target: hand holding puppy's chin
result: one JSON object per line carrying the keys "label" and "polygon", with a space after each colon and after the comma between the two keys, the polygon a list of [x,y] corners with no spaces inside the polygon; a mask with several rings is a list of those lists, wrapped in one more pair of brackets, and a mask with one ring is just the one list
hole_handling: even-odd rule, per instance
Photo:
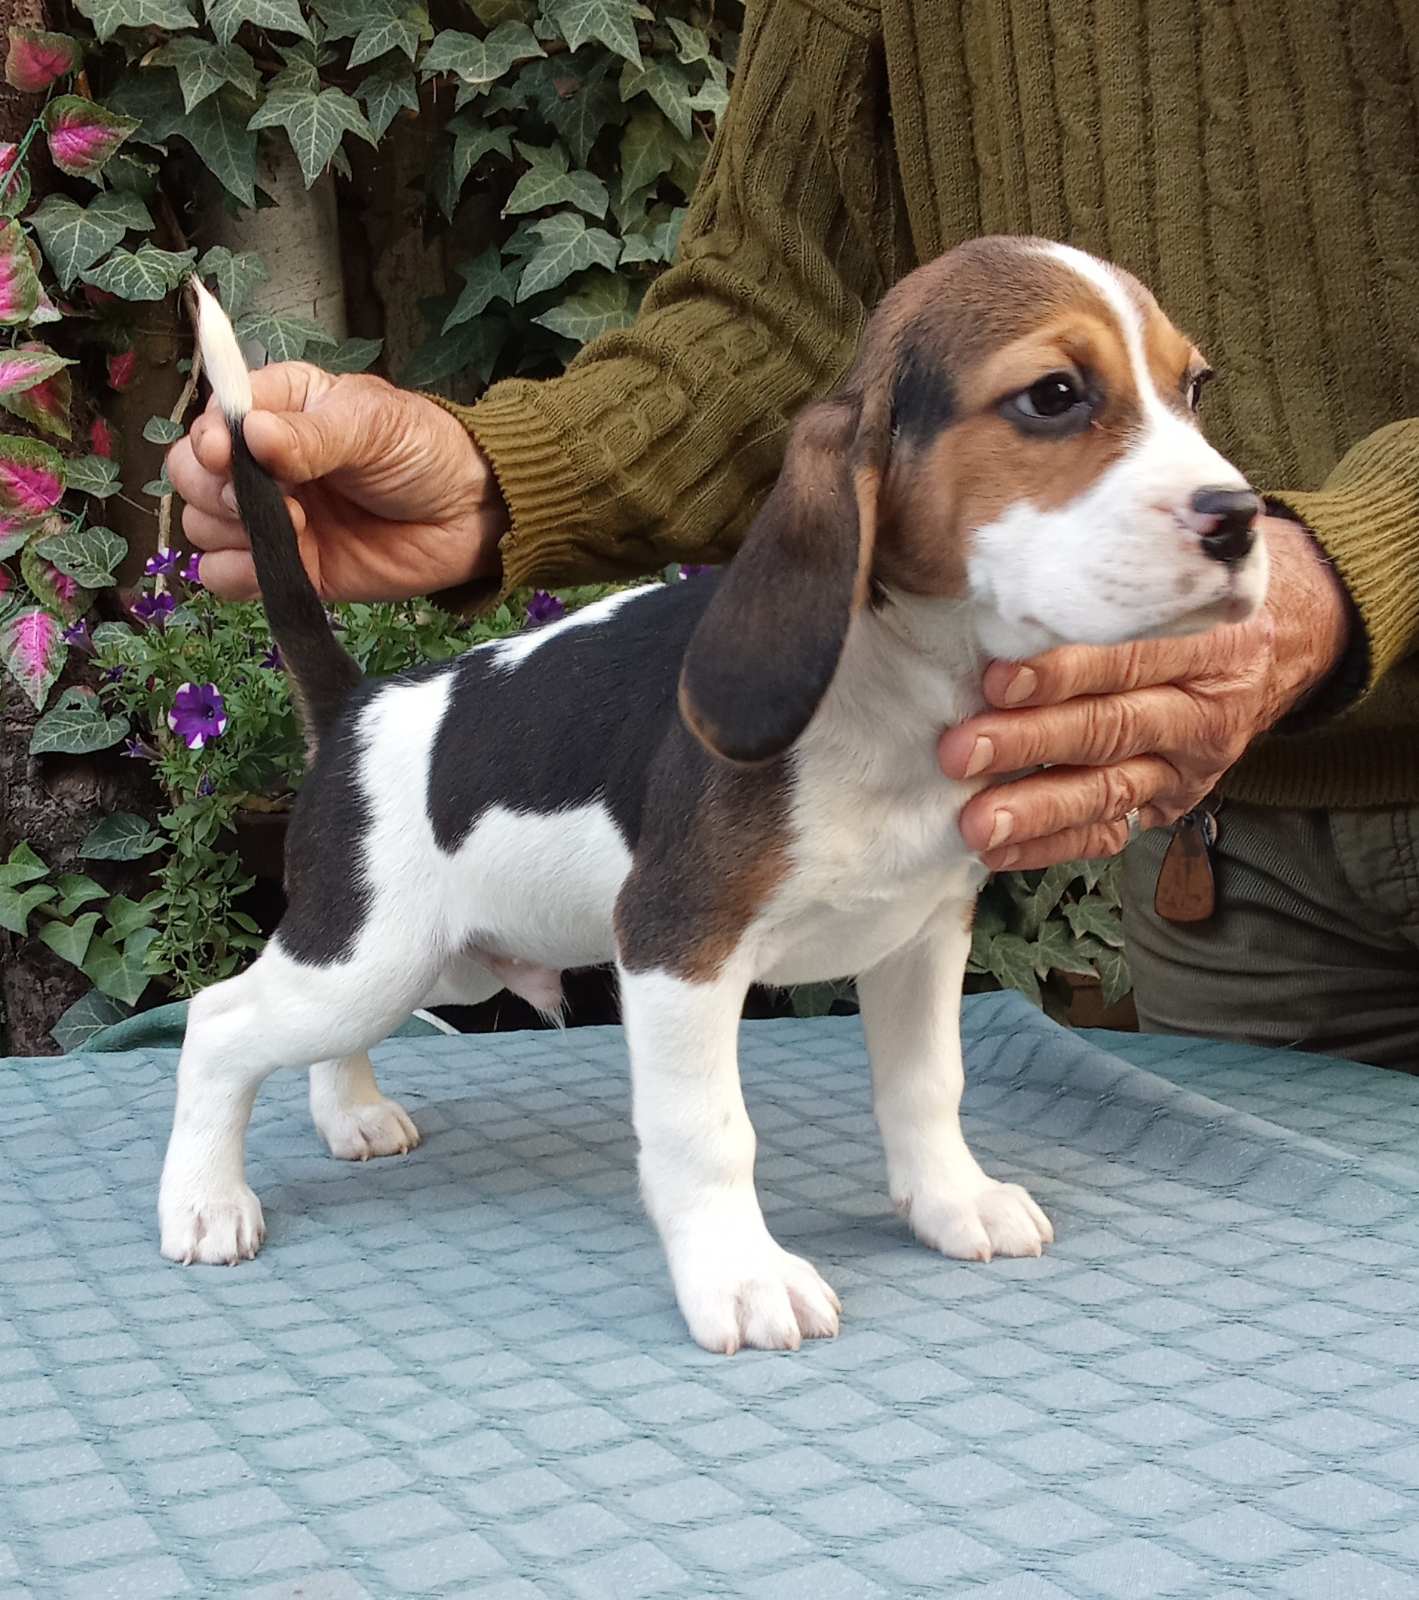
{"label": "hand holding puppy's chin", "polygon": [[[271,365],[252,375],[254,405],[244,434],[254,457],[288,490],[288,508],[297,531],[304,563],[323,599],[365,601],[406,598],[495,575],[507,514],[489,464],[459,420],[427,398],[366,375],[333,376],[303,362]],[[259,591],[247,537],[235,512],[230,483],[231,445],[226,423],[211,406],[168,454],[168,473],[184,503],[183,534],[199,553],[202,584],[225,599],[254,599]]]}
{"label": "hand holding puppy's chin", "polygon": [[[993,870],[1026,869],[1117,854],[1128,840],[1130,812],[1144,828],[1168,825],[1203,800],[1252,743],[1311,695],[1333,673],[1347,645],[1348,615],[1340,584],[1301,526],[1269,516],[1262,523],[1272,560],[1265,602],[1243,623],[1115,647],[1068,646],[1026,662],[993,662],[984,676],[985,695],[992,708],[942,736],[939,759],[947,777],[984,779],[988,786],[961,811],[962,836]],[[991,784],[993,778],[1042,766],[1047,769],[1012,782]]]}

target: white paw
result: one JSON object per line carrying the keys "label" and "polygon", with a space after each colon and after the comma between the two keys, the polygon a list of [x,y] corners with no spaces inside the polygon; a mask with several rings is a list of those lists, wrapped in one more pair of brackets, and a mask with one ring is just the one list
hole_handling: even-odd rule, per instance
{"label": "white paw", "polygon": [[1025,1189],[1019,1185],[999,1183],[984,1176],[968,1185],[922,1185],[915,1193],[895,1202],[899,1211],[907,1217],[915,1233],[925,1243],[949,1257],[986,1262],[996,1256],[1040,1256],[1045,1245],[1053,1242],[1054,1232],[1049,1219]]}
{"label": "white paw", "polygon": [[174,1197],[166,1188],[159,1201],[162,1256],[183,1264],[230,1265],[255,1256],[266,1234],[260,1201],[245,1184],[226,1192],[190,1198]]}
{"label": "white paw", "polygon": [[317,1122],[318,1130],[334,1157],[347,1160],[366,1160],[372,1157],[407,1154],[420,1143],[420,1135],[414,1123],[400,1104],[388,1098],[373,1102],[334,1107],[322,1114]]}
{"label": "white paw", "polygon": [[805,1338],[831,1338],[837,1335],[841,1308],[837,1296],[808,1261],[784,1251],[768,1234],[738,1252],[716,1244],[699,1249],[684,1245],[671,1264],[677,1299],[694,1340],[708,1351],[730,1355],[744,1346],[768,1350],[797,1350]]}

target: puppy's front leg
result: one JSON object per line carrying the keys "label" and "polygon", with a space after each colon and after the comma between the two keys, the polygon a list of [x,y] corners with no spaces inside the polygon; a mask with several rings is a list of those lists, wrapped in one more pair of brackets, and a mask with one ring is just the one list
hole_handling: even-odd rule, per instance
{"label": "puppy's front leg", "polygon": [[678,1302],[694,1339],[707,1350],[731,1354],[743,1345],[767,1349],[797,1349],[803,1338],[835,1336],[840,1308],[836,1296],[810,1263],[783,1250],[768,1232],[753,1184],[755,1137],[742,1097],[737,1062],[737,1036],[746,983],[723,974],[708,983],[687,982],[660,970],[630,972],[620,972],[623,1013],[631,1057],[634,1123],[640,1146],[640,1175],[647,1208],[662,1237]]}
{"label": "puppy's front leg", "polygon": [[994,1255],[1037,1256],[1054,1237],[1050,1221],[1023,1187],[994,1181],[982,1170],[966,1144],[958,1115],[964,1080],[960,1033],[960,998],[970,939],[967,907],[955,902],[937,914],[917,941],[859,977],[857,987],[872,1068],[875,1114],[884,1140],[891,1198],[922,1241],[952,1257],[987,1261]]}

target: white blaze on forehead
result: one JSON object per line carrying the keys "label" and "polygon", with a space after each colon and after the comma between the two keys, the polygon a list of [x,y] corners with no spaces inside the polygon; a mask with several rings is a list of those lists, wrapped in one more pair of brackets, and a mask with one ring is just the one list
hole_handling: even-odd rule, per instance
{"label": "white blaze on forehead", "polygon": [[1167,411],[1159,395],[1146,356],[1144,323],[1137,304],[1124,288],[1117,275],[1108,265],[1082,251],[1067,245],[1051,244],[1045,252],[1087,281],[1098,293],[1117,319],[1133,373],[1141,404],[1146,412]]}

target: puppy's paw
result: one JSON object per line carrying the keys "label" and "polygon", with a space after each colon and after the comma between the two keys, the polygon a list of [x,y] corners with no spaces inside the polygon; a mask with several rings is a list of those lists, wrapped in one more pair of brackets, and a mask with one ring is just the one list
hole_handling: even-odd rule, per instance
{"label": "puppy's paw", "polygon": [[766,1235],[762,1242],[737,1254],[721,1247],[687,1254],[679,1266],[671,1265],[678,1302],[695,1341],[711,1353],[734,1354],[741,1346],[769,1350],[798,1350],[804,1338],[833,1338],[838,1332],[841,1307],[836,1294],[809,1262],[785,1251]]}
{"label": "puppy's paw", "polygon": [[950,1257],[985,1262],[996,1256],[1040,1256],[1045,1245],[1053,1242],[1054,1234],[1050,1220],[1021,1185],[999,1183],[983,1176],[969,1185],[926,1185],[896,1204],[922,1242]]}
{"label": "puppy's paw", "polygon": [[185,1195],[164,1188],[159,1205],[162,1256],[182,1264],[232,1265],[256,1255],[266,1235],[260,1201],[245,1184],[225,1192]]}
{"label": "puppy's paw", "polygon": [[420,1134],[404,1108],[393,1100],[381,1099],[375,1102],[333,1106],[321,1113],[317,1120],[317,1129],[334,1157],[347,1160],[366,1160],[372,1157],[406,1154],[420,1144]]}

